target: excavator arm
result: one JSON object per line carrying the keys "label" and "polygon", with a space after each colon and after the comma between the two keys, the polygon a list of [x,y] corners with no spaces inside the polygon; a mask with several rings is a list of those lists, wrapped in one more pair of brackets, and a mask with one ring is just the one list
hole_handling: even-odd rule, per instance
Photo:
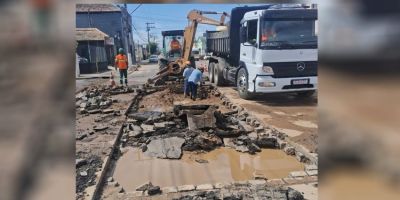
{"label": "excavator arm", "polygon": [[[225,26],[225,18],[230,16],[225,12],[217,12],[207,11],[191,10],[187,16],[188,20],[188,25],[185,29],[184,33],[183,52],[182,54],[183,56],[175,61],[168,64],[168,67],[157,73],[157,75],[151,79],[149,79],[149,82],[153,82],[156,80],[168,75],[174,74],[178,74],[184,69],[186,65],[190,63],[190,56],[193,46],[198,24],[205,24],[217,26]],[[221,16],[219,21],[211,18],[205,17],[204,14],[216,14],[216,15],[220,14]]]}

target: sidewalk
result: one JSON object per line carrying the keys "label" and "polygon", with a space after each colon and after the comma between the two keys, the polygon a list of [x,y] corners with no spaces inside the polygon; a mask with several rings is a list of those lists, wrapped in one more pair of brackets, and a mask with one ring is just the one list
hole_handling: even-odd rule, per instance
{"label": "sidewalk", "polygon": [[[109,70],[104,72],[92,74],[81,74],[75,79],[87,79],[104,78],[102,79],[110,78],[112,71],[114,74],[114,76],[118,75],[119,72],[114,69],[114,67],[110,66],[108,66],[108,68]],[[137,65],[133,65],[128,68],[128,74],[130,74],[136,70],[137,69]]]}

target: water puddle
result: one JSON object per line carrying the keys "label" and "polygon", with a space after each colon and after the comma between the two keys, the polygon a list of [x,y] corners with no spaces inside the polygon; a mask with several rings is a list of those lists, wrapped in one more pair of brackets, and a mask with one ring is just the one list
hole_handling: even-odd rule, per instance
{"label": "water puddle", "polygon": [[[207,153],[197,154],[186,152],[180,160],[159,159],[147,157],[139,150],[131,148],[118,160],[113,176],[127,191],[131,191],[146,182],[150,181],[154,184],[162,187],[192,184],[199,184],[248,180],[253,179],[254,174],[262,175],[269,179],[287,177],[290,171],[294,171],[303,170],[304,166],[293,157],[286,155],[282,150],[264,149],[256,155],[252,155],[241,153],[229,148],[220,148]],[[204,159],[209,163],[199,163],[194,160]]]}

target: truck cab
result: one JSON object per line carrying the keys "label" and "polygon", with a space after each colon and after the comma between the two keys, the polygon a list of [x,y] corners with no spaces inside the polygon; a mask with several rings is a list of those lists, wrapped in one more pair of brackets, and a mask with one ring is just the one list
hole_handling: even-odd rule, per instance
{"label": "truck cab", "polygon": [[317,26],[317,10],[299,6],[272,6],[267,9],[250,11],[245,13],[240,23],[240,57],[239,66],[235,69],[235,81],[238,88],[239,94],[242,98],[249,98],[255,93],[297,92],[302,95],[312,95],[317,88],[317,67],[318,63]]}

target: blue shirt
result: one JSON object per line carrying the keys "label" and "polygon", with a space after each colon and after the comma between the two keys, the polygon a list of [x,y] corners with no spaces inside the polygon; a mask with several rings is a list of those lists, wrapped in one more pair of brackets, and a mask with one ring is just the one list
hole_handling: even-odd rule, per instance
{"label": "blue shirt", "polygon": [[190,76],[194,69],[195,68],[189,67],[185,68],[185,69],[183,73],[184,80],[188,80],[189,76]]}
{"label": "blue shirt", "polygon": [[197,84],[198,83],[202,80],[202,72],[200,70],[197,69],[193,70],[193,71],[189,77],[188,82],[193,82]]}

